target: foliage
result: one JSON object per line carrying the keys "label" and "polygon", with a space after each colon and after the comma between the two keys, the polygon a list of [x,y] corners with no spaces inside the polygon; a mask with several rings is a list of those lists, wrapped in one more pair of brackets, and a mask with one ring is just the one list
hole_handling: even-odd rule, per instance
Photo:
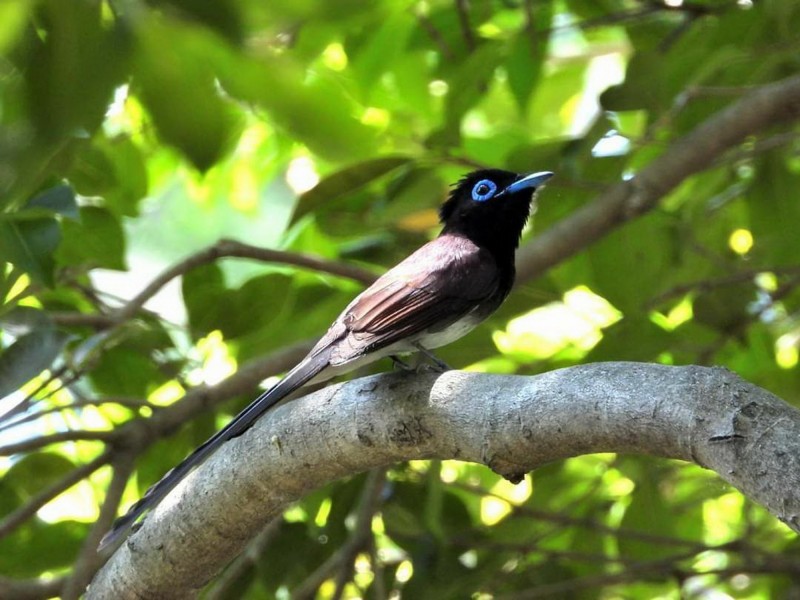
{"label": "foliage", "polygon": [[[0,6],[0,320],[0,390],[6,395],[0,435],[0,574],[36,585],[44,576],[85,584],[97,566],[93,547],[119,501],[126,506],[258,391],[249,389],[203,418],[200,402],[180,416],[191,420],[177,435],[174,406],[188,388],[217,381],[248,361],[269,360],[318,336],[360,287],[345,276],[276,262],[201,261],[183,266],[181,289],[125,304],[161,270],[225,237],[381,271],[435,233],[437,208],[452,181],[476,165],[557,172],[535,215],[534,231],[543,230],[657,158],[670,144],[750,90],[800,71],[800,4],[778,0],[690,0],[663,4],[656,0],[293,1],[216,0],[6,0]],[[287,512],[282,523],[210,588],[212,597],[280,597],[307,584],[313,572],[348,542],[369,481],[383,486],[369,538],[322,580],[319,596],[386,598],[400,589],[407,598],[694,597],[713,590],[728,597],[786,597],[799,564],[797,540],[769,515],[697,467],[640,457],[602,455],[577,458],[539,470],[515,488],[483,467],[453,462],[402,465],[377,478],[356,477],[312,494]],[[624,360],[722,364],[793,403],[800,403],[798,357],[800,177],[797,128],[763,132],[669,194],[655,210],[619,228],[534,281],[524,281],[493,319],[440,354],[457,367],[532,374],[585,361]],[[94,524],[105,501],[112,510]],[[126,465],[137,458],[128,486]],[[137,437],[129,422],[150,432]]]}

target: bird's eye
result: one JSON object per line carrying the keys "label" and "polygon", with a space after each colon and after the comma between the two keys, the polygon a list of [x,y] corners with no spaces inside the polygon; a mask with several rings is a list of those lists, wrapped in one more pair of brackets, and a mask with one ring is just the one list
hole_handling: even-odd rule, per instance
{"label": "bird's eye", "polygon": [[476,201],[484,201],[490,199],[495,194],[497,187],[495,183],[488,179],[484,179],[475,184],[472,190],[472,198]]}

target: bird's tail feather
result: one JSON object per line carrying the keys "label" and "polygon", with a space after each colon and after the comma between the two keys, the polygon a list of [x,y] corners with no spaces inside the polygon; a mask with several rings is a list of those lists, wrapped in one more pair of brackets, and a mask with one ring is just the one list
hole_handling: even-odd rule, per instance
{"label": "bird's tail feather", "polygon": [[190,472],[204,461],[225,442],[241,435],[267,410],[318,375],[328,364],[328,357],[324,353],[306,358],[270,389],[264,392],[226,426],[193,451],[190,455],[147,490],[144,496],[131,507],[126,514],[116,520],[99,544],[98,551],[116,545],[144,512],[154,507]]}

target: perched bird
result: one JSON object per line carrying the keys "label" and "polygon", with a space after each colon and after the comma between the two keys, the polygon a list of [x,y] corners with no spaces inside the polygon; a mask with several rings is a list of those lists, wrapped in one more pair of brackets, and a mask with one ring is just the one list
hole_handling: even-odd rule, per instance
{"label": "perched bird", "polygon": [[511,290],[515,275],[515,252],[530,212],[533,195],[554,173],[544,172],[521,175],[501,169],[472,171],[457,183],[439,211],[443,229],[437,238],[424,245],[378,279],[349,304],[305,358],[274,386],[263,393],[229,423],[163,477],[113,525],[101,542],[100,549],[113,545],[122,538],[142,513],[155,506],[189,473],[225,442],[242,434],[268,409],[305,384],[329,379],[381,358],[409,352],[422,352],[440,367],[447,367],[428,351],[461,338],[497,309]]}

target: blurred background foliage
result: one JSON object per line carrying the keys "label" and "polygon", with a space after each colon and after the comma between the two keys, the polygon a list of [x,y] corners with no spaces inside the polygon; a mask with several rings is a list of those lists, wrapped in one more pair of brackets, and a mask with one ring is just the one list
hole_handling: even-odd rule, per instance
{"label": "blurred background foliage", "polygon": [[[125,305],[160,272],[224,237],[259,246],[316,256],[379,273],[436,233],[436,209],[453,181],[469,169],[485,166],[558,173],[541,197],[530,237],[652,161],[672,142],[755,87],[800,71],[800,4],[783,0],[110,0],[3,0],[0,13],[0,376],[0,589],[28,598],[75,597],[98,566],[93,547],[111,518],[258,393],[256,388],[205,411],[189,411],[187,425],[147,429],[146,423],[178,406],[185,390],[219,381],[248,361],[267,360],[315,339],[363,284],[338,275],[258,260],[207,260],[145,298],[146,306]],[[609,454],[576,458],[538,470],[515,487],[483,467],[455,462],[416,462],[341,482],[309,496],[268,527],[205,593],[212,598],[362,597],[369,598],[762,598],[799,597],[800,548],[795,537],[771,516],[701,468],[669,461]],[[534,281],[523,281],[499,313],[466,338],[441,351],[441,358],[460,368],[527,375],[587,361],[631,360],[724,365],[793,403],[798,404],[800,162],[797,127],[756,136],[671,192],[657,207]],[[124,425],[134,419],[150,432],[125,446]],[[361,518],[373,524],[369,536],[356,536]]]}

